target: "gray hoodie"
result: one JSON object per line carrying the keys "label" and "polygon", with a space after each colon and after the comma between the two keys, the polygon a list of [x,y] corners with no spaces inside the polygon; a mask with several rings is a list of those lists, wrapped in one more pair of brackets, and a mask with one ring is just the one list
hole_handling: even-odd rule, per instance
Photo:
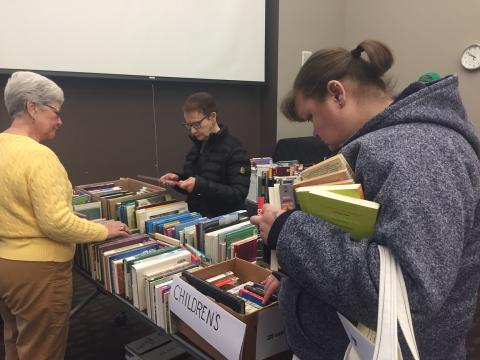
{"label": "gray hoodie", "polygon": [[[302,359],[343,359],[348,340],[336,314],[337,310],[353,321],[360,321],[375,330],[378,303],[379,259],[377,244],[386,244],[401,267],[405,278],[412,314],[415,335],[421,359],[449,360],[466,358],[465,339],[472,322],[475,309],[480,277],[480,142],[466,116],[458,91],[457,77],[450,76],[417,90],[414,85],[383,112],[371,120],[343,145],[341,151],[355,171],[355,180],[363,185],[365,198],[382,204],[372,239],[354,240],[338,227],[297,210],[281,220],[277,219],[272,228],[282,223],[277,241],[277,253],[280,266],[288,276],[283,279],[279,297],[285,319],[289,343],[294,353]],[[402,352],[405,359],[411,359],[411,354],[402,339]]]}

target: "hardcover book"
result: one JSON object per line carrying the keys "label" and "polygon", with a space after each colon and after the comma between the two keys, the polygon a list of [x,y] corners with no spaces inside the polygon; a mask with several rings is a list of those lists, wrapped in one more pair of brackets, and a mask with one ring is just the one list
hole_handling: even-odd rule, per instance
{"label": "hardcover book", "polygon": [[146,272],[151,272],[165,270],[175,266],[181,263],[191,263],[191,253],[187,250],[183,249],[179,249],[174,251],[153,257],[144,262],[134,264],[131,269],[133,298],[133,305],[138,309],[142,311],[146,309],[145,287],[143,279]]}

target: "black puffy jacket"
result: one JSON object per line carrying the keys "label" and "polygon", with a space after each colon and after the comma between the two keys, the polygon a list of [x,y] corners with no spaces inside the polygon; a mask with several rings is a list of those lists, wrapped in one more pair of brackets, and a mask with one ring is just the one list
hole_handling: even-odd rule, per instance
{"label": "black puffy jacket", "polygon": [[[229,133],[227,127],[220,125],[221,130],[209,136],[208,140],[204,143],[191,136],[194,145],[186,156],[183,174],[179,174],[180,181],[192,177],[196,177],[195,186],[192,192],[188,194],[188,206],[190,211],[196,211],[207,217],[213,217],[242,209],[249,190],[250,178],[250,162],[246,151],[238,140]],[[177,192],[188,193],[176,186]]]}

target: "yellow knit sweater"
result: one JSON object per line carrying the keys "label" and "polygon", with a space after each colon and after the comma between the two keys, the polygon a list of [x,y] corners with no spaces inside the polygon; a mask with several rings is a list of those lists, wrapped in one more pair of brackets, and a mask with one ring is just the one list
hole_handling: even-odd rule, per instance
{"label": "yellow knit sweater", "polygon": [[105,226],[82,219],[74,215],[71,204],[72,188],[66,172],[56,155],[47,147],[26,136],[0,133],[0,257],[5,259],[31,261],[48,261],[63,262],[73,259],[75,243],[98,241],[106,239],[108,232]]}

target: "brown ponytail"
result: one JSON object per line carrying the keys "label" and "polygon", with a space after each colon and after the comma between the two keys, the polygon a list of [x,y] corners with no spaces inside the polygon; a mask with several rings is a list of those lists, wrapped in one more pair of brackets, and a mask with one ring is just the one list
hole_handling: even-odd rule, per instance
{"label": "brown ponytail", "polygon": [[342,48],[325,49],[315,52],[305,63],[300,70],[294,82],[293,89],[283,100],[281,106],[282,113],[288,118],[293,121],[302,121],[295,112],[295,95],[300,93],[307,97],[315,98],[319,100],[323,100],[327,93],[327,83],[331,80],[351,79],[364,86],[373,86],[383,91],[389,91],[389,84],[383,79],[383,75],[389,70],[393,63],[393,56],[388,47],[379,41],[371,40],[364,40],[357,47],[350,51]]}

